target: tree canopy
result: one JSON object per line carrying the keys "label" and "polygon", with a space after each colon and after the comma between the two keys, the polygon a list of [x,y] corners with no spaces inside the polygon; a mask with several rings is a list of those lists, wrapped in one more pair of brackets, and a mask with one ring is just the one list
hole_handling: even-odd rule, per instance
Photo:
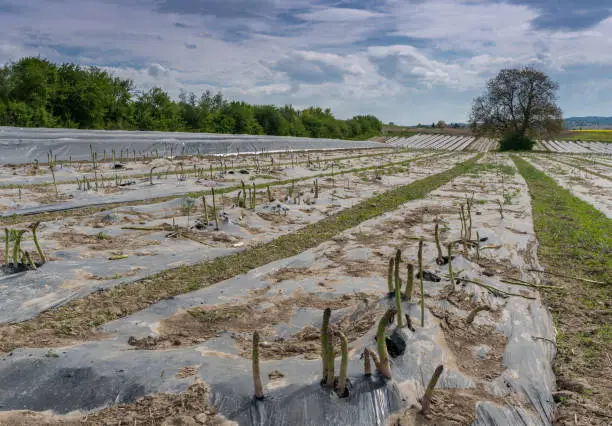
{"label": "tree canopy", "polygon": [[222,94],[206,91],[200,95],[182,92],[177,100],[173,100],[162,88],[156,87],[144,92],[137,91],[132,81],[114,76],[106,71],[95,67],[83,67],[69,63],[58,65],[41,58],[28,57],[0,68],[0,126],[37,127],[66,127],[70,128],[181,131],[246,134],[266,134],[271,135],[353,139],[364,139],[381,134],[382,122],[372,115],[358,116],[345,120],[335,118],[330,110],[312,107],[299,111],[290,106],[254,105],[225,99]]}
{"label": "tree canopy", "polygon": [[525,67],[520,69],[504,69],[495,77],[487,82],[487,89],[485,94],[474,99],[470,119],[470,123],[476,134],[484,134],[494,136],[505,136],[511,134],[530,137],[554,135],[563,130],[562,112],[556,104],[556,92],[559,86],[544,73],[530,67]]}

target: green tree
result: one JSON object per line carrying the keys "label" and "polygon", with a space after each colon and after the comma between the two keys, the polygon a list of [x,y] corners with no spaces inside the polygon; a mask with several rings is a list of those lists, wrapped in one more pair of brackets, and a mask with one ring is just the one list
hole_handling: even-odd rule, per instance
{"label": "green tree", "polygon": [[470,119],[470,123],[474,131],[478,134],[485,134],[495,136],[514,134],[531,137],[542,136],[553,136],[563,129],[562,112],[556,104],[556,92],[559,86],[544,73],[530,67],[525,67],[520,69],[502,69],[497,76],[487,82],[487,89],[485,94],[476,98],[473,103]]}
{"label": "green tree", "polygon": [[268,105],[264,105],[262,106],[255,106],[254,113],[255,118],[261,127],[264,134],[285,136],[290,135],[290,124],[276,106]]}
{"label": "green tree", "polygon": [[176,103],[172,102],[167,93],[159,88],[153,88],[147,92],[141,94],[138,98],[135,104],[135,121],[136,125],[139,130],[150,130],[173,131],[181,130],[184,126],[180,112],[180,108]]}
{"label": "green tree", "polygon": [[29,57],[0,67],[0,125],[32,127],[60,127],[98,129],[128,129],[178,131],[190,131],[301,136],[363,139],[380,134],[382,130],[382,123],[374,116],[356,116],[348,120],[341,120],[334,117],[330,109],[313,107],[300,111],[289,105],[278,107],[271,105],[252,105],[239,101],[230,102],[224,98],[221,92],[204,91],[198,99],[194,93],[181,92],[177,100],[173,100],[162,88],[155,87],[145,92],[136,93],[133,81],[117,77],[97,67],[84,67],[70,63],[56,65],[44,59]]}

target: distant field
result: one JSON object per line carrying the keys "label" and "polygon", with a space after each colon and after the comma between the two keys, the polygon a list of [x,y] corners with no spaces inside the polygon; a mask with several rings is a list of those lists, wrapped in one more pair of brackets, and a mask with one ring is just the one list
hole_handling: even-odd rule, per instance
{"label": "distant field", "polygon": [[447,127],[443,129],[427,127],[418,128],[414,127],[390,125],[385,124],[382,129],[383,135],[388,136],[396,136],[409,137],[417,134],[428,133],[433,133],[455,135],[471,135],[472,133],[470,128],[453,128]]}
{"label": "distant field", "polygon": [[589,130],[564,132],[560,138],[564,140],[574,140],[593,141],[608,142],[612,143],[612,130],[605,129],[607,130]]}

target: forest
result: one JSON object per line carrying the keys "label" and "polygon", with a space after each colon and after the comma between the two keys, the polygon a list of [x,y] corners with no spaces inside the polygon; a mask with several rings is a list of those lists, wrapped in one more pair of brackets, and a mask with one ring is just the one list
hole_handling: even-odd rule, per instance
{"label": "forest", "polygon": [[177,131],[314,137],[319,138],[365,139],[381,134],[382,122],[372,115],[358,116],[345,120],[335,118],[330,109],[315,107],[298,110],[290,106],[256,105],[225,99],[221,92],[206,91],[199,96],[194,93],[181,92],[179,99],[173,100],[162,88],[156,87],[144,92],[137,89],[133,81],[120,78],[100,68],[80,66],[72,63],[55,64],[42,58],[28,57],[0,67],[0,126],[77,128],[84,129]]}

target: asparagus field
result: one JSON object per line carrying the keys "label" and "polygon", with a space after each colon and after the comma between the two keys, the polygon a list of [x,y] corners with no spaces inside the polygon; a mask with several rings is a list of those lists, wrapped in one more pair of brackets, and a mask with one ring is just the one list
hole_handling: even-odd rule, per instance
{"label": "asparagus field", "polygon": [[612,235],[612,152],[601,143],[540,141],[530,154],[498,153],[499,141],[485,138],[428,134],[373,142],[146,132],[115,132],[0,128],[0,396],[0,425],[324,425],[608,425],[610,420]]}

